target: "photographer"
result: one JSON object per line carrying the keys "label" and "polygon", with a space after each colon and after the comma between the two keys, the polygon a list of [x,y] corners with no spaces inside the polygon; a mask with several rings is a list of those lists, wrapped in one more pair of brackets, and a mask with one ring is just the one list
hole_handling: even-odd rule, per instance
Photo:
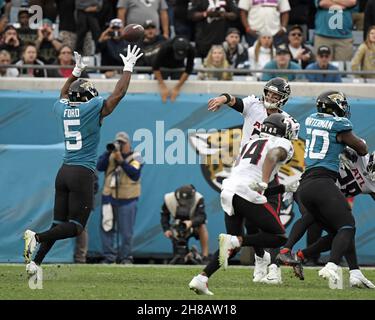
{"label": "photographer", "polygon": [[[203,195],[196,191],[193,185],[185,185],[172,192],[168,193],[164,195],[164,201],[161,213],[161,224],[163,229],[164,235],[173,241],[174,256],[181,254],[181,246],[186,250],[185,254],[188,254],[187,243],[188,239],[193,236],[200,241],[202,252],[202,262],[204,263],[208,261],[208,232],[206,226],[206,217],[204,201]],[[171,215],[172,217],[172,221],[170,221]]]}
{"label": "photographer", "polygon": [[14,63],[20,59],[21,53],[21,46],[22,44],[20,40],[16,28],[11,25],[9,25],[4,29],[3,42],[0,46],[0,50],[5,50],[9,52],[11,56],[11,62]]}
{"label": "photographer", "polygon": [[123,132],[118,132],[113,143],[107,144],[107,150],[98,158],[97,171],[105,171],[105,177],[102,195],[102,221],[101,236],[103,245],[104,263],[112,263],[116,262],[116,252],[114,242],[114,238],[117,231],[117,261],[122,264],[130,264],[133,262],[132,251],[132,240],[138,199],[141,193],[140,177],[143,161],[139,153],[132,151],[129,137],[127,133]]}
{"label": "photographer", "polygon": [[[119,19],[111,19],[109,26],[100,36],[98,42],[99,52],[100,50],[102,58],[101,62],[102,66],[122,66],[122,61],[119,54],[125,52],[128,44],[125,40],[121,40],[121,38],[123,27],[123,22]],[[114,71],[105,71],[106,78],[111,78],[117,73]]]}

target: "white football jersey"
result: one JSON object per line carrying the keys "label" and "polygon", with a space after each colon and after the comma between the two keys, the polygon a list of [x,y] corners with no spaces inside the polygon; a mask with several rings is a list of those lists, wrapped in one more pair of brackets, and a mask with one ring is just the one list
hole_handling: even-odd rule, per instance
{"label": "white football jersey", "polygon": [[[244,122],[242,130],[241,149],[250,139],[254,139],[259,137],[262,122],[268,117],[267,111],[263,104],[261,100],[253,95],[247,97],[242,100],[244,107],[242,114],[244,118]],[[281,113],[287,117],[293,118],[287,113],[281,110]],[[299,131],[299,125],[297,122],[298,126]]]}
{"label": "white football jersey", "polygon": [[236,194],[249,201],[256,204],[266,203],[267,199],[261,194],[249,188],[249,185],[254,182],[262,182],[262,169],[267,153],[272,149],[279,147],[283,148],[287,153],[287,158],[283,161],[277,164],[277,165],[271,174],[270,181],[272,181],[283,163],[284,164],[292,158],[294,151],[292,143],[288,139],[272,136],[267,137],[254,139],[247,142],[241,150],[241,154],[237,160],[237,165],[233,167],[230,176],[224,180],[222,186],[221,201],[224,211],[229,214],[233,214],[232,201],[233,195]]}
{"label": "white football jersey", "polygon": [[340,176],[337,183],[343,193],[347,197],[352,197],[362,193],[367,194],[375,192],[375,182],[371,181],[365,174],[367,165],[369,160],[369,153],[365,156],[358,156],[357,161],[354,163],[350,162],[350,169],[345,166],[341,164],[339,171]]}

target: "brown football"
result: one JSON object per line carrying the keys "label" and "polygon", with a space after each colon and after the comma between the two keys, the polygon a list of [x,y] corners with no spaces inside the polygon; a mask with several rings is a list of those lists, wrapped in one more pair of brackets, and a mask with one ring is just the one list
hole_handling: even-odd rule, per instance
{"label": "brown football", "polygon": [[143,39],[144,35],[144,27],[138,24],[130,24],[124,27],[123,38],[124,39],[129,42],[136,42]]}

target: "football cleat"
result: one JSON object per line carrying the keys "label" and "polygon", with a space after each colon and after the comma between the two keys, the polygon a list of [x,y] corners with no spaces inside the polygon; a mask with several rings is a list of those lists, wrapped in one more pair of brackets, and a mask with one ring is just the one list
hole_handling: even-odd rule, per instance
{"label": "football cleat", "polygon": [[349,280],[351,288],[352,287],[362,288],[375,289],[375,285],[363,275],[361,271],[357,269],[358,270],[350,270],[350,275]]}
{"label": "football cleat", "polygon": [[328,262],[318,273],[320,277],[324,277],[323,278],[328,280],[329,282],[329,288],[334,289],[343,289],[343,283],[342,268],[331,262]]}
{"label": "football cleat", "polygon": [[260,282],[267,274],[267,268],[271,261],[271,257],[269,252],[265,251],[263,257],[258,257],[255,253],[255,264],[253,276],[253,282]]}
{"label": "football cleat", "polygon": [[208,288],[208,278],[205,276],[200,275],[193,277],[193,278],[189,284],[190,291],[191,290],[193,290],[196,294],[201,295],[214,295]]}
{"label": "football cleat", "polygon": [[28,276],[32,276],[38,273],[39,270],[40,272],[41,267],[37,265],[34,261],[32,261],[26,265],[26,271],[28,275]]}
{"label": "football cleat", "polygon": [[25,246],[24,251],[24,255],[25,263],[29,263],[31,262],[32,256],[35,250],[37,245],[37,241],[35,237],[36,233],[30,230],[26,230],[24,234]]}
{"label": "football cleat", "polygon": [[300,260],[299,262],[294,256],[293,258],[291,250],[282,249],[278,255],[277,254],[276,261],[279,263],[287,266],[291,266],[295,265],[300,264]]}
{"label": "football cleat", "polygon": [[232,236],[228,234],[220,234],[219,237],[219,266],[224,268],[224,270],[226,270],[228,266],[228,259],[231,254],[236,247],[234,246],[233,245],[231,240]]}
{"label": "football cleat", "polygon": [[304,256],[301,250],[297,250],[299,251],[295,254],[295,258],[298,262],[299,260],[299,264],[293,265],[293,267],[294,275],[301,280],[304,280],[304,275],[303,266],[302,264],[304,260]]}
{"label": "football cleat", "polygon": [[271,264],[269,267],[269,271],[267,275],[260,281],[261,283],[272,284],[282,284],[281,270],[282,269],[275,264]]}

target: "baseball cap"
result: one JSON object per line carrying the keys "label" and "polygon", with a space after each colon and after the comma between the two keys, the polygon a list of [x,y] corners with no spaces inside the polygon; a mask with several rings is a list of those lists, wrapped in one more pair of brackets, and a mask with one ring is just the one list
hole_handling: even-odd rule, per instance
{"label": "baseball cap", "polygon": [[146,20],[144,24],[143,25],[144,29],[151,28],[156,28],[156,24],[152,21],[154,20]]}
{"label": "baseball cap", "polygon": [[175,59],[180,60],[184,59],[186,57],[190,44],[188,40],[186,38],[182,37],[178,37],[173,40],[173,47],[174,55]]}
{"label": "baseball cap", "polygon": [[239,35],[240,37],[240,31],[236,28],[229,28],[227,31],[226,36],[228,36],[230,34],[234,33]]}
{"label": "baseball cap", "polygon": [[291,27],[290,28],[288,32],[289,33],[292,31],[297,29],[300,30],[300,31],[303,35],[303,30],[301,26],[296,24]]}
{"label": "baseball cap", "polygon": [[53,26],[53,23],[50,19],[46,18],[42,20],[42,25],[45,25],[46,24],[50,26]]}
{"label": "baseball cap", "polygon": [[331,53],[331,51],[329,47],[327,46],[323,46],[325,45],[321,46],[320,46],[317,51],[317,54],[320,55],[330,55]]}
{"label": "baseball cap", "polygon": [[290,52],[288,48],[285,44],[283,44],[279,45],[276,49],[276,54],[290,54]]}
{"label": "baseball cap", "polygon": [[113,19],[110,22],[109,26],[112,28],[122,28],[123,26],[122,20],[117,18]]}
{"label": "baseball cap", "polygon": [[177,190],[178,196],[178,200],[187,200],[192,199],[195,193],[195,190],[194,186],[190,185],[186,185],[182,186],[178,189]]}
{"label": "baseball cap", "polygon": [[117,141],[121,141],[125,143],[129,143],[130,141],[129,135],[125,132],[118,132],[116,135],[115,140]]}

